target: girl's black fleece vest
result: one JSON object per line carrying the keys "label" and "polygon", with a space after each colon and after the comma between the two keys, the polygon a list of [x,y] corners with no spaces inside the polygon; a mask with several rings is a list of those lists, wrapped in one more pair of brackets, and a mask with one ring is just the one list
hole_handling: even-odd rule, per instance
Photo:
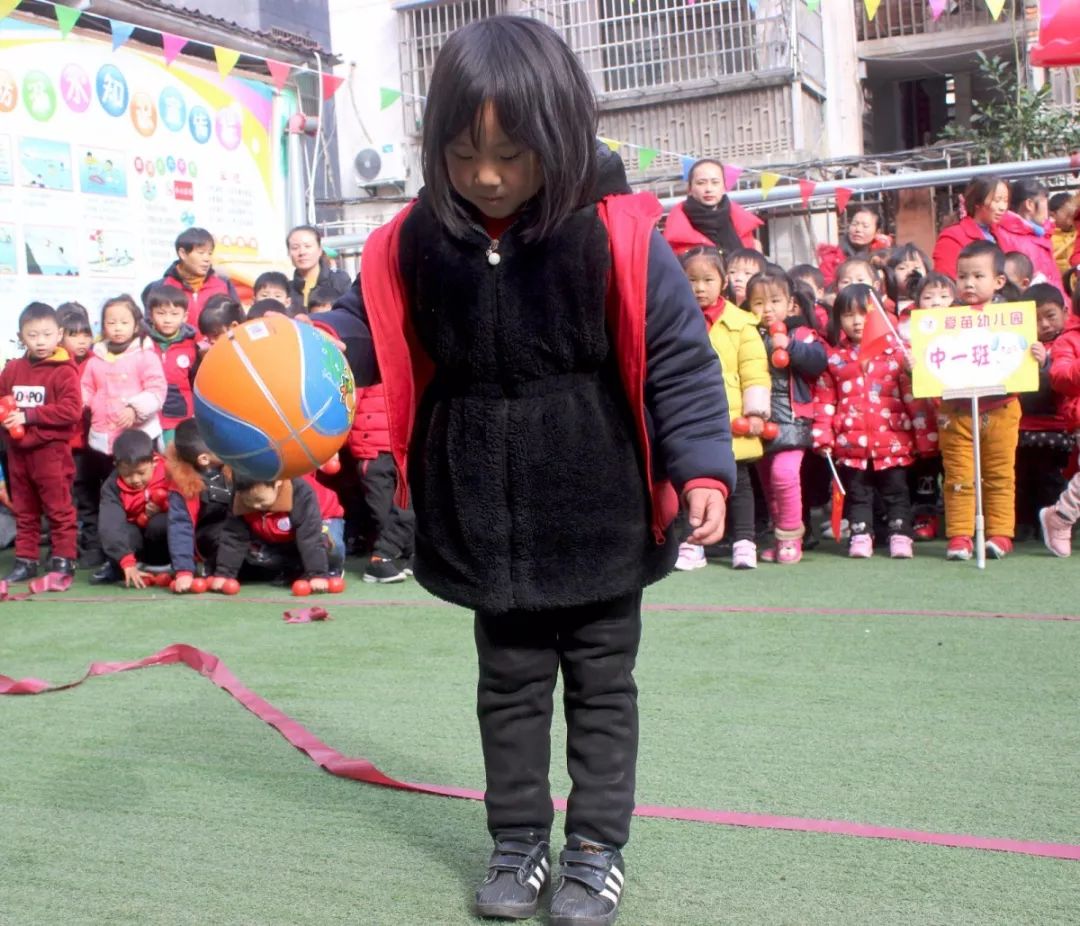
{"label": "girl's black fleece vest", "polygon": [[562,607],[615,598],[664,575],[674,559],[673,543],[659,548],[650,536],[648,504],[639,450],[605,322],[605,301],[610,257],[607,234],[592,205],[580,209],[543,243],[524,243],[515,224],[499,241],[500,262],[493,266],[485,256],[492,241],[478,226],[460,240],[447,233],[434,217],[423,195],[401,229],[401,262],[417,336],[436,366],[435,378],[420,400],[410,453],[409,479],[417,517],[415,575],[422,585],[444,599],[488,613]]}

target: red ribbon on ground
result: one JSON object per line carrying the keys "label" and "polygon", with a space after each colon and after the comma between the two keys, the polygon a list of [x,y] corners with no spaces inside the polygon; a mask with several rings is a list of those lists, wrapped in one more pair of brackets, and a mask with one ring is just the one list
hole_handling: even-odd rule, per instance
{"label": "red ribbon on ground", "polygon": [[35,594],[46,592],[59,592],[66,591],[71,585],[73,581],[73,576],[51,571],[43,576],[32,579],[29,583],[27,592],[21,593],[10,593],[7,581],[0,580],[0,602],[8,601],[13,602],[28,600]]}
{"label": "red ribbon on ground", "polygon": [[[34,678],[16,680],[0,674],[0,695],[40,694],[65,690],[78,686],[89,678],[158,665],[182,664],[204,676],[261,720],[273,727],[291,744],[328,772],[339,777],[406,791],[472,800],[483,800],[483,792],[462,788],[400,781],[386,775],[365,758],[348,758],[325,744],[299,723],[242,685],[216,655],[186,644],[173,644],[152,655],[136,661],[92,663],[82,678],[59,686]],[[635,810],[636,816],[715,824],[833,834],[1005,852],[1080,861],[1080,845],[938,833],[886,827],[843,821],[653,805],[639,805]],[[557,809],[565,810],[565,798],[553,801]]]}
{"label": "red ribbon on ground", "polygon": [[307,623],[325,621],[332,619],[329,614],[324,608],[317,606],[301,609],[294,609],[285,611],[283,618],[286,623]]}

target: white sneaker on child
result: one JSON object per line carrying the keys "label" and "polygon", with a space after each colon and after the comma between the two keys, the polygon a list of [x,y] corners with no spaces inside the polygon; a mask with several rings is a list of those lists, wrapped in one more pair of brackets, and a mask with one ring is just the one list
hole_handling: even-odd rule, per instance
{"label": "white sneaker on child", "polygon": [[757,551],[755,542],[751,540],[741,540],[734,543],[732,557],[732,567],[735,569],[754,569],[757,565]]}
{"label": "white sneaker on child", "polygon": [[679,555],[674,567],[678,571],[690,571],[703,568],[707,565],[703,546],[683,542],[679,547]]}

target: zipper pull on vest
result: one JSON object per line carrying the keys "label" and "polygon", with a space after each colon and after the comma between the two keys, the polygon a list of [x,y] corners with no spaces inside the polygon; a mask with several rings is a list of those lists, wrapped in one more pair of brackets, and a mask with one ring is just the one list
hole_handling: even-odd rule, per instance
{"label": "zipper pull on vest", "polygon": [[493,267],[498,266],[501,261],[501,256],[498,252],[499,243],[499,239],[492,239],[486,252],[486,256],[489,264]]}

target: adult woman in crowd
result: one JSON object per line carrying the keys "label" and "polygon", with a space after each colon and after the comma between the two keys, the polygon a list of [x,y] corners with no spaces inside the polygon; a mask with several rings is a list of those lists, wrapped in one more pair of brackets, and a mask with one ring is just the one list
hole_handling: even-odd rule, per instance
{"label": "adult woman in crowd", "polygon": [[835,279],[837,268],[845,261],[852,258],[870,260],[872,252],[890,248],[893,240],[884,232],[881,215],[871,206],[859,203],[850,210],[846,227],[838,245],[823,243],[817,247],[818,266],[825,278],[826,285],[831,285]]}
{"label": "adult woman in crowd", "polygon": [[994,229],[1008,210],[1009,202],[1009,187],[1005,181],[995,176],[975,177],[966,187],[962,196],[959,221],[943,229],[938,238],[932,254],[933,269],[955,279],[958,255],[965,246],[975,241],[986,240],[998,243]]}
{"label": "adult woman in crowd", "polygon": [[762,220],[729,199],[725,190],[723,166],[719,161],[712,159],[700,159],[692,166],[688,175],[687,199],[673,208],[667,218],[664,228],[664,237],[675,252],[680,254],[694,247],[715,247],[726,257],[741,247],[761,250],[754,236],[755,230],[763,224]]}
{"label": "adult woman in crowd", "polygon": [[320,232],[314,226],[302,225],[291,229],[286,240],[289,257],[294,267],[293,286],[295,307],[298,312],[306,308],[309,294],[317,287],[329,286],[337,295],[345,294],[352,282],[348,274],[343,271],[332,269],[322,246]]}
{"label": "adult woman in crowd", "polygon": [[1061,275],[1054,255],[1052,237],[1053,227],[1049,221],[1048,190],[1040,181],[1030,178],[1024,178],[1011,182],[1009,210],[1003,215],[993,232],[1000,248],[1005,252],[1018,251],[1024,254],[1031,260],[1035,273],[1032,283],[1045,282],[1057,287],[1065,297],[1062,287]]}

